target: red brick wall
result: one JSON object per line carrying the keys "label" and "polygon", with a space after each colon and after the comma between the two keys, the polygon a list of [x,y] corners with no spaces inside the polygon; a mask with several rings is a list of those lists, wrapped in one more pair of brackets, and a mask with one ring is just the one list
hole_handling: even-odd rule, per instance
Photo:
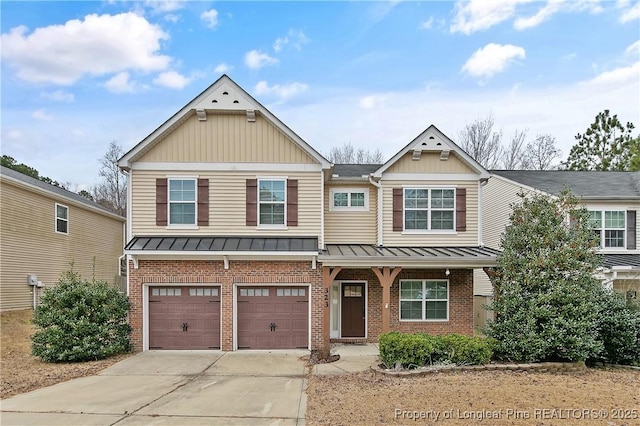
{"label": "red brick wall", "polygon": [[221,348],[228,351],[233,349],[233,283],[280,284],[295,283],[311,285],[312,302],[311,317],[311,349],[318,349],[322,346],[323,324],[323,306],[322,270],[319,264],[316,270],[311,269],[311,262],[299,261],[230,261],[230,268],[225,270],[222,261],[191,260],[140,260],[138,269],[133,268],[133,262],[129,266],[129,295],[131,303],[130,322],[132,329],[132,341],[137,351],[143,350],[143,325],[142,294],[143,284],[172,284],[205,283],[221,285]]}
{"label": "red brick wall", "polygon": [[[451,270],[449,276],[445,276],[445,270],[407,270],[401,271],[391,288],[390,319],[390,330],[412,333],[417,332],[425,332],[431,334],[441,334],[456,333],[470,335],[474,335],[473,322],[473,270]],[[423,321],[415,322],[399,321],[399,282],[403,279],[449,279],[449,320],[441,322],[431,322]],[[370,269],[347,269],[341,271],[335,280],[360,280],[368,282],[368,298],[367,302],[368,328],[368,341],[376,342],[381,331],[382,303],[382,289],[377,278]]]}

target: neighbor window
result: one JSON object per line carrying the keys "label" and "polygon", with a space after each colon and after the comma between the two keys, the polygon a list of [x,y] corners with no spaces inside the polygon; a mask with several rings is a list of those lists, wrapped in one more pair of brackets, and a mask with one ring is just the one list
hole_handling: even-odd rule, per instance
{"label": "neighbor window", "polygon": [[169,225],[196,225],[196,179],[169,179],[169,195],[168,199],[169,209]]}
{"label": "neighbor window", "polygon": [[626,211],[589,211],[589,223],[593,230],[596,236],[596,241],[601,248],[625,248],[626,218]]}
{"label": "neighbor window", "polygon": [[332,188],[330,191],[330,210],[368,210],[368,189],[364,188]]}
{"label": "neighbor window", "polygon": [[259,180],[258,185],[259,197],[259,225],[285,225],[285,220],[286,185],[286,180]]}
{"label": "neighbor window", "polygon": [[417,321],[427,321],[432,320],[437,321],[448,320],[448,281],[444,280],[400,280],[400,320]]}
{"label": "neighbor window", "polygon": [[56,232],[66,234],[68,234],[68,219],[69,221],[68,212],[68,207],[60,204],[55,204],[55,212],[56,216],[55,227]]}
{"label": "neighbor window", "polygon": [[454,230],[455,194],[455,189],[410,188],[404,188],[404,230]]}

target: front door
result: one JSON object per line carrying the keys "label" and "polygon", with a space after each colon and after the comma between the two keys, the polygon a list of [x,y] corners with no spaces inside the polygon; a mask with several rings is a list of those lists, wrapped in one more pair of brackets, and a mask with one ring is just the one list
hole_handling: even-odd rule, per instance
{"label": "front door", "polygon": [[342,286],[341,309],[341,337],[345,338],[354,337],[365,338],[365,320],[366,316],[365,307],[365,287],[364,283],[344,283]]}

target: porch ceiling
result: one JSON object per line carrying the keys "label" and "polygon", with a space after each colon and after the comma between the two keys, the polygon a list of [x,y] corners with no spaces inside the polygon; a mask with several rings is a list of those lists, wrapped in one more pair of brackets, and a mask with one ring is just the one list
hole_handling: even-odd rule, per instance
{"label": "porch ceiling", "polygon": [[380,246],[361,244],[328,244],[318,257],[318,261],[324,266],[361,267],[395,267],[399,266],[417,268],[479,268],[496,266],[496,257],[499,251],[486,247],[469,246],[453,247],[418,247]]}

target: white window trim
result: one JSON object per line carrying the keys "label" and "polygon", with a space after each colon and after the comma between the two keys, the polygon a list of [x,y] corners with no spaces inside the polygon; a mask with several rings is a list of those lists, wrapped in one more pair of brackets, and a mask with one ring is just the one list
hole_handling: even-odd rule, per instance
{"label": "white window trim", "polygon": [[[198,224],[198,177],[190,176],[167,176],[167,224],[166,229],[199,229]],[[194,220],[194,224],[171,224],[171,195],[170,186],[172,181],[183,180],[190,180],[194,181],[195,187],[195,196],[193,201],[195,209]],[[177,201],[173,203],[186,203],[184,202],[177,202]],[[191,203],[190,201],[187,203]]]}
{"label": "white window trim", "polygon": [[[330,188],[329,195],[329,211],[352,212],[358,212],[369,211],[369,188],[355,187],[334,187]],[[334,206],[334,193],[347,193],[348,201],[348,206]],[[351,193],[364,193],[364,206],[351,206]]]}
{"label": "white window trim", "polygon": [[[402,185],[403,193],[402,201],[403,213],[403,229],[402,234],[410,235],[414,234],[448,234],[453,235],[457,234],[456,227],[457,188],[456,186],[446,185],[448,186],[427,185]],[[429,229],[406,229],[405,226],[406,223],[405,218],[405,192],[412,189],[425,189],[429,190],[429,196],[428,200],[429,204],[427,208],[427,222]],[[453,229],[448,230],[446,229],[437,229],[435,230],[431,229],[431,216],[432,208],[430,207],[431,199],[431,190],[453,190],[454,194],[453,199],[454,203],[452,209],[438,209],[435,211],[444,211],[453,210]],[[422,209],[411,209],[414,210],[424,210]]]}
{"label": "white window trim", "polygon": [[[268,176],[264,177],[257,177],[257,191],[256,195],[257,199],[257,222],[258,224],[256,229],[261,230],[271,230],[275,229],[282,230],[287,230],[287,205],[288,177],[271,177]],[[284,217],[283,224],[260,224],[260,212],[262,203],[260,200],[260,181],[284,181],[284,199],[283,203],[284,207]]]}
{"label": "white window trim", "polygon": [[[602,227],[599,228],[600,234],[600,240],[599,249],[603,251],[612,252],[616,252],[627,251],[627,229],[628,225],[627,220],[627,207],[611,206],[605,206],[591,207],[587,206],[587,212],[601,212],[601,219]],[[623,231],[623,245],[620,247],[605,247],[605,229],[614,230],[619,230]],[[622,212],[624,219],[624,228],[605,228],[605,212]]]}
{"label": "white window trim", "polygon": [[[448,322],[450,315],[450,281],[447,279],[403,279],[399,281],[398,292],[398,317],[400,322]],[[426,319],[426,302],[429,301],[437,302],[446,300],[442,299],[428,299],[422,298],[422,311],[423,319],[403,319],[402,317],[401,304],[403,300],[401,297],[402,282],[419,281],[422,283],[422,290],[425,295],[425,284],[428,282],[446,282],[447,286],[447,315],[446,319]],[[403,299],[406,301],[417,301],[414,299]]]}
{"label": "white window trim", "polygon": [[[59,203],[55,203],[54,212],[54,231],[59,234],[64,235],[69,235],[70,210],[68,206]],[[67,231],[65,232],[58,231],[58,219],[66,221],[67,227],[66,226]],[[58,217],[58,207],[62,207],[66,209],[67,215],[66,219]]]}

